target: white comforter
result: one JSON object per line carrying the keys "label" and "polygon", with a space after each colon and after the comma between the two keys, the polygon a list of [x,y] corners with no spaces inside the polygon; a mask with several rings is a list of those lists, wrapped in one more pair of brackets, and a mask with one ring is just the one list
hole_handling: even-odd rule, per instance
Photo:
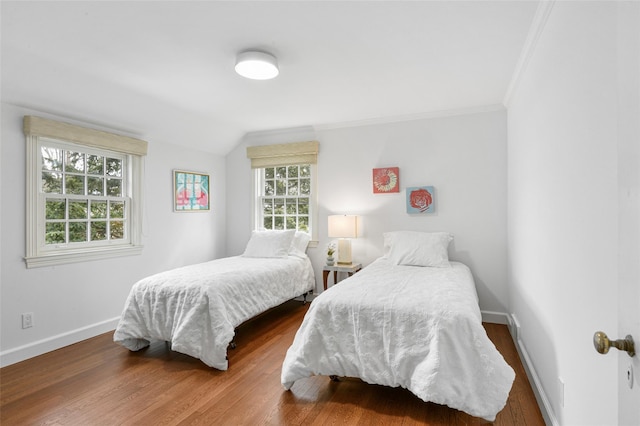
{"label": "white comforter", "polygon": [[333,375],[359,378],[369,383],[406,388],[423,400],[443,404],[492,421],[505,405],[515,374],[487,336],[482,324],[474,282],[470,270],[461,263],[451,262],[451,268],[436,268],[392,265],[387,259],[380,258],[361,271],[324,292],[313,301],[284,360],[281,379],[285,389],[290,389],[295,381],[313,375]]}
{"label": "white comforter", "polygon": [[227,348],[233,337],[235,328],[250,318],[314,288],[315,284],[314,274],[308,257],[268,258],[252,258],[236,256],[184,267],[153,275],[141,280],[133,286],[126,302],[124,310],[114,335],[114,341],[134,351],[144,348],[153,340],[169,341],[173,350],[201,359],[207,365],[222,370],[229,368],[226,356]]}

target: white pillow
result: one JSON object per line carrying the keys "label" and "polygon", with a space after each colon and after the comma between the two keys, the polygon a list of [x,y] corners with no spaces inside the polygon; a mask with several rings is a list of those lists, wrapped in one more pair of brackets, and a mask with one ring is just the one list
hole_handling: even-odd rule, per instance
{"label": "white pillow", "polygon": [[306,251],[308,244],[311,239],[310,235],[304,232],[296,231],[291,243],[289,251],[289,255],[301,257],[306,257]]}
{"label": "white pillow", "polygon": [[401,265],[436,267],[449,267],[448,254],[448,245],[454,239],[451,234],[444,232],[429,233],[425,232],[403,231],[383,233],[384,238],[385,256],[391,260],[396,264]]}
{"label": "white pillow", "polygon": [[253,231],[250,239],[245,249],[243,256],[248,257],[271,258],[278,258],[287,257],[296,230],[277,231],[275,230],[268,230],[266,231]]}

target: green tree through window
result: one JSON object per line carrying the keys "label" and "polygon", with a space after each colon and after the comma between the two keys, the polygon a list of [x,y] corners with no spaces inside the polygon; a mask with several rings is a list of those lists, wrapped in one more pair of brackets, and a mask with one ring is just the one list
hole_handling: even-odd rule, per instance
{"label": "green tree through window", "polygon": [[126,156],[118,157],[111,155],[102,155],[69,148],[62,145],[42,144],[40,148],[41,180],[40,190],[45,196],[45,216],[44,241],[46,245],[71,244],[125,239],[127,218],[126,214],[128,201],[123,195],[124,181],[123,170],[126,166]]}
{"label": "green tree through window", "polygon": [[260,188],[261,193],[259,198],[261,217],[260,222],[265,229],[275,230],[294,229],[310,233],[310,211],[309,207],[311,194],[311,165],[305,164],[303,165],[295,165],[260,168],[262,184]]}

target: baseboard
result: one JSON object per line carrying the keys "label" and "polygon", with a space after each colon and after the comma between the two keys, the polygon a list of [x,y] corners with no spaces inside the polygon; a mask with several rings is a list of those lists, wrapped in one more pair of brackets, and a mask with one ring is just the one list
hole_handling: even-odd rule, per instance
{"label": "baseboard", "polygon": [[294,300],[298,301],[302,301],[306,300],[307,303],[309,303],[313,301],[318,295],[319,294],[313,293],[308,293],[307,295],[306,293],[306,298],[305,300],[305,296],[299,296],[293,299]]}
{"label": "baseboard", "polygon": [[555,416],[549,400],[545,393],[540,379],[535,369],[524,344],[520,338],[520,324],[514,314],[508,315],[509,327],[510,332],[530,383],[546,425],[559,426],[559,422]]}
{"label": "baseboard", "polygon": [[481,311],[482,319],[483,322],[509,325],[509,315],[506,313],[490,311]]}
{"label": "baseboard", "polygon": [[32,343],[8,350],[4,351],[0,353],[0,367],[4,367],[70,345],[115,329],[120,318],[118,317],[74,330],[44,339]]}

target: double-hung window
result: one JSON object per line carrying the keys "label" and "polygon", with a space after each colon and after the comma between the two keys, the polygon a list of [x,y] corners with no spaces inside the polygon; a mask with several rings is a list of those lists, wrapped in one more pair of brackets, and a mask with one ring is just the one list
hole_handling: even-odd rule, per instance
{"label": "double-hung window", "polygon": [[254,229],[280,230],[294,229],[309,233],[313,240],[317,240],[316,219],[316,167],[318,147],[317,141],[249,147],[246,153],[251,160],[254,171]]}
{"label": "double-hung window", "polygon": [[131,138],[35,117],[25,117],[25,132],[27,139],[27,267],[36,267],[133,254],[141,252],[141,217],[142,157],[146,151],[146,142]]}
{"label": "double-hung window", "polygon": [[259,211],[257,217],[257,227],[276,230],[294,229],[310,233],[311,201],[312,193],[311,189],[312,173],[310,164],[302,164],[260,168],[256,169],[259,192],[257,199],[257,206]]}

